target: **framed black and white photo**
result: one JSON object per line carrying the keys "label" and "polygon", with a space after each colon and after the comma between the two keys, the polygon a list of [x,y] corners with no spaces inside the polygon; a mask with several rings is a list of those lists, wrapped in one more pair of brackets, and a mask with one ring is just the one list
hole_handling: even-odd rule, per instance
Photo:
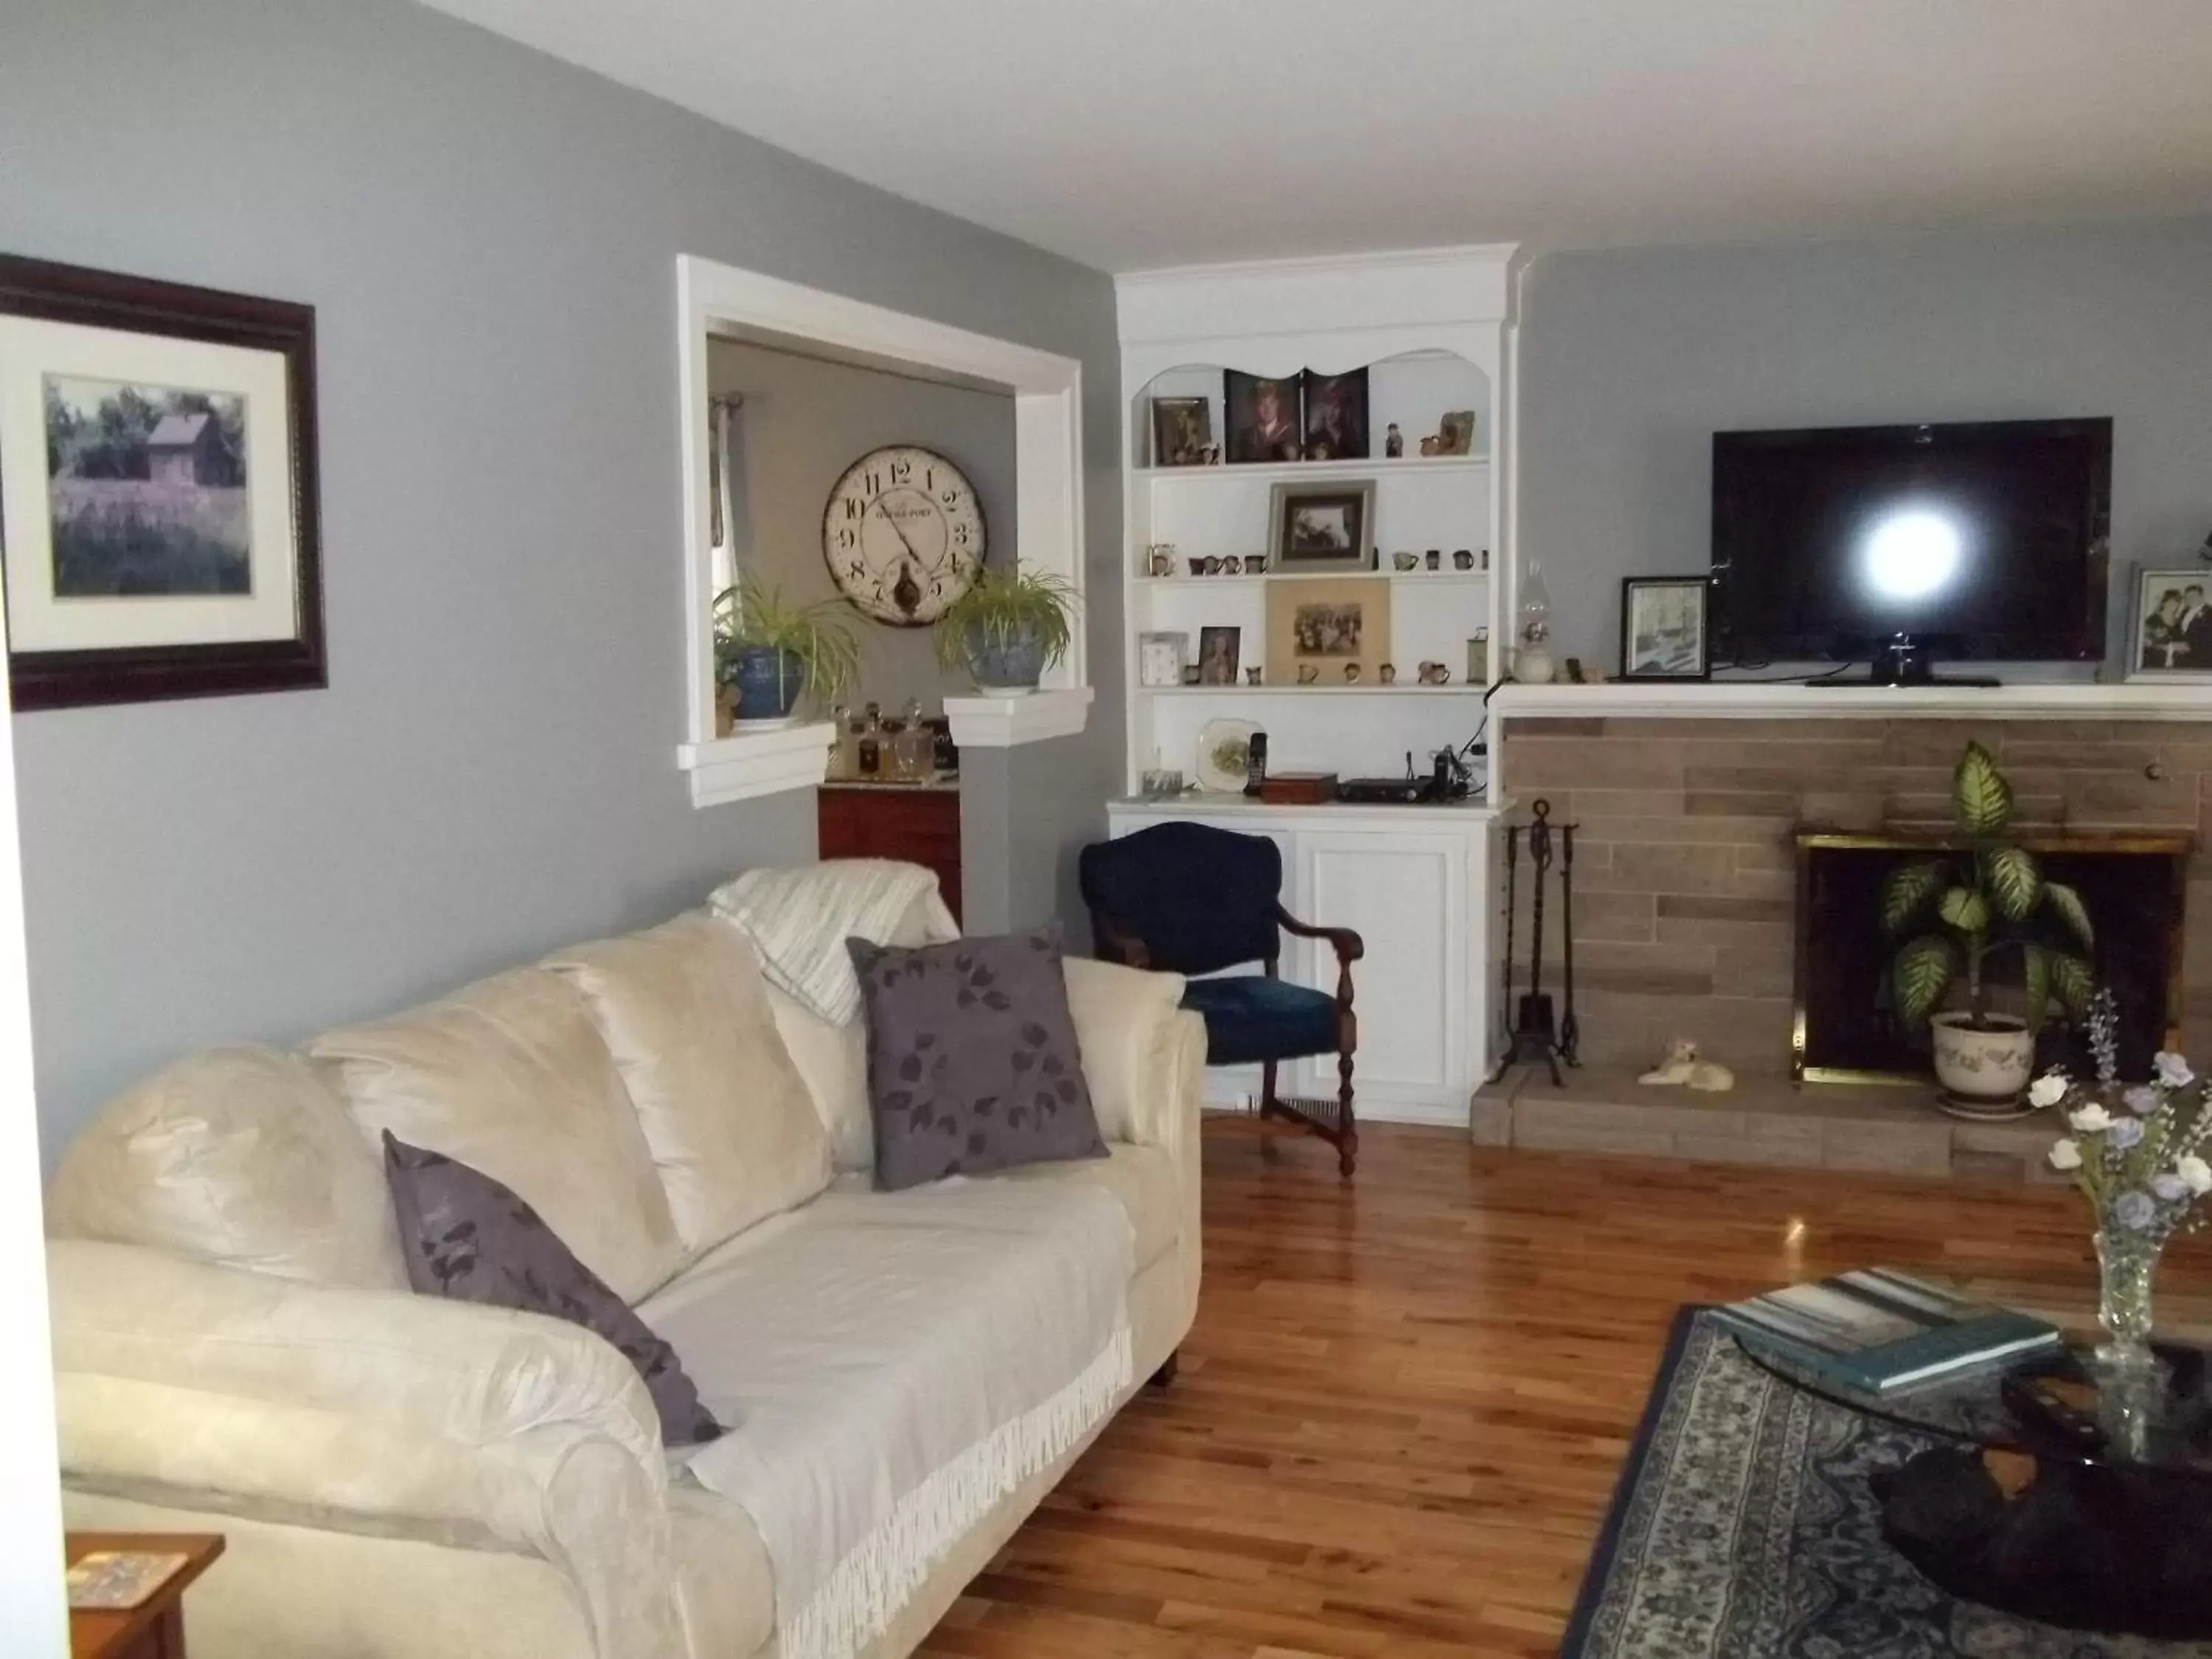
{"label": "framed black and white photo", "polygon": [[1302,394],[1304,442],[1302,458],[1308,460],[1368,459],[1370,453],[1367,370],[1363,368],[1339,374],[1323,375],[1308,370],[1303,378]]}
{"label": "framed black and white photo", "polygon": [[1623,580],[1621,613],[1621,677],[1627,680],[1705,679],[1710,676],[1707,621],[1708,577],[1629,577]]}
{"label": "framed black and white photo", "polygon": [[1153,397],[1150,401],[1153,465],[1158,468],[1206,465],[1212,443],[1210,402],[1206,397]]}
{"label": "framed black and white photo", "polygon": [[1231,685],[1237,683],[1240,663],[1241,629],[1234,626],[1206,626],[1200,629],[1199,665],[1200,684],[1209,685]]}
{"label": "framed black and white photo", "polygon": [[2137,567],[2132,633],[2130,642],[2128,675],[2129,678],[2212,681],[2212,566],[2202,565],[2159,568]]}
{"label": "framed black and white photo", "polygon": [[11,692],[18,710],[323,686],[326,682],[319,574],[314,387],[314,313],[310,307],[0,255],[0,566],[4,566]]}
{"label": "framed black and white photo", "polygon": [[1276,573],[1289,574],[1371,569],[1374,483],[1370,480],[1316,484],[1276,483],[1271,490],[1271,548]]}
{"label": "framed black and white photo", "polygon": [[1299,376],[1260,377],[1231,369],[1224,373],[1224,415],[1226,460],[1231,465],[1291,461],[1300,459],[1303,439]]}

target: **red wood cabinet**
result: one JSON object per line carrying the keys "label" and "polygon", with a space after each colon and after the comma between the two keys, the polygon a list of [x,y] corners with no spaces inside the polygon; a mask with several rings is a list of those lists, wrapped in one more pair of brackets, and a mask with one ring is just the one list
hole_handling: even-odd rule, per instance
{"label": "red wood cabinet", "polygon": [[941,893],[956,921],[962,917],[959,793],[956,786],[843,786],[829,782],[818,791],[817,842],[819,858],[890,858],[921,865],[937,873]]}

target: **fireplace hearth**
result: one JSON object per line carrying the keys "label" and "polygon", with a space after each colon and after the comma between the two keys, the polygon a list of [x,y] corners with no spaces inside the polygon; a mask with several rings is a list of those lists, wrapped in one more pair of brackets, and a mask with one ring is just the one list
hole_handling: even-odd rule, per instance
{"label": "fireplace hearth", "polygon": [[[1887,971],[1893,945],[1878,927],[1880,890],[1887,873],[1903,863],[1945,852],[1965,852],[1967,843],[1940,834],[1803,832],[1796,836],[1796,954],[1792,1077],[1814,1082],[1926,1079],[1929,1065],[1927,1032],[1905,1030],[1892,1013]],[[2050,878],[2071,884],[2081,893],[2097,929],[2096,976],[2115,994],[2120,1014],[2120,1060],[2124,1076],[2146,1076],[2153,1052],[2176,1042],[2182,1010],[2182,954],[2187,861],[2195,839],[2184,832],[2058,831],[2016,838],[2035,855]],[[2087,1068],[2081,1035],[2054,1020],[2039,1042],[2038,1064]],[[1997,1008],[2017,1014],[2024,1007],[2018,953],[2008,952],[1990,965]],[[2052,917],[2051,943],[2066,943]]]}

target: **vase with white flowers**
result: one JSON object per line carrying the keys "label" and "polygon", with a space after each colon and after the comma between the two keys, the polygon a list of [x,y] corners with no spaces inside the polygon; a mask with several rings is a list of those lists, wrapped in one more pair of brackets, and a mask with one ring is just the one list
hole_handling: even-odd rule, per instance
{"label": "vase with white flowers", "polygon": [[2212,1088],[2197,1078],[2183,1055],[2167,1051],[2155,1054],[2151,1081],[2123,1087],[2117,1077],[2117,1018],[2110,990],[2100,990],[2092,1000],[2087,1024],[2098,1078],[2094,1085],[2079,1084],[2055,1070],[2037,1079],[2028,1091],[2032,1104],[2062,1107],[2071,1133],[2051,1147],[2049,1162],[2070,1175],[2092,1208],[2100,1278],[2099,1318],[2106,1338],[2094,1351],[2099,1367],[2116,1374],[2148,1373],[2157,1365],[2148,1340],[2152,1328],[2152,1282],[2164,1248],[2176,1233],[2201,1224],[2194,1207],[2212,1188],[2212,1166],[2204,1155],[2212,1135]]}

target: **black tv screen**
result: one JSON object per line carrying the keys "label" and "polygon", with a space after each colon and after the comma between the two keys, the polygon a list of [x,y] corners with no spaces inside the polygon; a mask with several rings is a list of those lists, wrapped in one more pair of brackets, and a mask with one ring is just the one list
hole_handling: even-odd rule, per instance
{"label": "black tv screen", "polygon": [[2104,656],[2112,431],[2109,418],[1716,433],[1713,443],[1713,624],[1715,664],[1863,659],[1899,633],[1945,657],[2015,661],[2098,659]]}

